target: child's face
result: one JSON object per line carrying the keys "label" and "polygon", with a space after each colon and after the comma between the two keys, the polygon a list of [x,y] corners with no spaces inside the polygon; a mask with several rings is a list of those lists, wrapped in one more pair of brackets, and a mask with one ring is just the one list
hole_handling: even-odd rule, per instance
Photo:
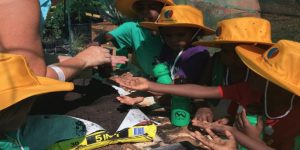
{"label": "child's face", "polygon": [[160,13],[160,12],[164,5],[163,3],[156,1],[141,0],[134,3],[133,7],[137,13],[139,18],[145,21],[149,21],[152,22],[156,21]]}
{"label": "child's face", "polygon": [[174,50],[177,51],[179,51],[185,48],[191,44],[193,36],[197,31],[198,29],[186,27],[162,27],[158,29],[163,39],[168,46],[169,47]]}
{"label": "child's face", "polygon": [[221,62],[226,66],[230,68],[240,68],[245,67],[245,66],[241,60],[238,56],[235,51],[236,44],[223,44],[220,46],[221,50]]}

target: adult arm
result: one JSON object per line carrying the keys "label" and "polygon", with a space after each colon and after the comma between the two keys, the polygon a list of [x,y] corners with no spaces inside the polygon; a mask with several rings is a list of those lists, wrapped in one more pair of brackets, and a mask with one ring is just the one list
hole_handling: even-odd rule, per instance
{"label": "adult arm", "polygon": [[[0,44],[0,51],[3,52],[16,54],[23,55],[27,61],[34,73],[40,76],[46,76],[52,78],[57,79],[58,77],[57,73],[51,68],[47,68],[44,61],[43,49],[41,43],[39,25],[40,13],[39,6],[39,2],[36,0],[22,1],[14,0],[9,1],[0,1]],[[67,80],[72,77],[79,72],[88,67],[96,66],[105,63],[111,62],[111,57],[108,50],[104,49],[104,48],[92,46],[83,51],[73,58],[67,60],[57,64],[56,64],[64,73]]]}

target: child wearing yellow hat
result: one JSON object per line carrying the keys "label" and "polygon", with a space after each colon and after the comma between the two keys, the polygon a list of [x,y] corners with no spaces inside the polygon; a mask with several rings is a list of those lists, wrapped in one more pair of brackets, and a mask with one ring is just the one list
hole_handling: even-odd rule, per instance
{"label": "child wearing yellow hat", "polygon": [[[187,5],[177,5],[175,6],[165,6],[161,11],[159,19],[155,22],[143,22],[139,23],[144,27],[153,30],[158,31],[163,40],[165,44],[160,55],[159,60],[161,62],[166,62],[170,72],[173,82],[177,83],[177,81],[184,83],[193,83],[197,84],[201,83],[204,84],[203,82],[206,66],[209,59],[209,54],[206,48],[201,46],[192,46],[192,42],[195,41],[197,36],[202,36],[212,34],[215,32],[213,30],[205,26],[203,22],[203,15],[201,11],[191,6]],[[129,98],[130,97],[122,96],[117,98],[123,103],[132,104],[132,102],[137,103],[141,102],[144,99],[134,100],[130,101]],[[196,64],[199,67],[195,68]]]}
{"label": "child wearing yellow hat", "polygon": [[[246,66],[259,75],[254,78],[260,82],[255,83],[256,89],[263,89],[264,97],[263,95],[264,113],[267,118],[265,130],[265,140],[267,144],[276,149],[299,149],[300,141],[300,122],[298,118],[300,105],[299,101],[300,99],[300,80],[299,76],[300,70],[294,68],[300,65],[300,43],[287,40],[280,40],[275,45],[268,49],[263,49],[256,46],[246,45],[240,45],[236,47],[236,51],[239,56]],[[194,121],[194,123],[201,127],[221,131],[227,130],[235,134],[239,134],[243,136],[243,134],[238,132],[237,130],[229,126],[214,124],[203,123]],[[272,149],[265,145],[261,145],[261,143],[257,143],[247,137],[245,137],[244,145],[250,149]],[[205,141],[201,132],[193,135],[209,147],[216,147],[221,146],[219,142]],[[240,130],[244,126],[248,126],[246,121],[241,121],[243,125],[238,125]],[[225,144],[222,148],[229,148],[230,144]],[[244,116],[241,120],[245,119],[245,112],[243,111]],[[248,132],[256,132],[253,130],[248,130]]]}
{"label": "child wearing yellow hat", "polygon": [[236,51],[240,58],[249,68],[268,81],[262,82],[260,86],[264,87],[264,94],[263,98],[265,114],[267,118],[267,122],[266,133],[267,137],[266,142],[276,149],[295,149],[299,148],[300,122],[298,118],[300,107],[300,77],[299,79],[300,71],[299,67],[300,65],[300,43],[286,40],[280,40],[273,46],[267,50],[260,48],[256,46],[242,45],[236,47]]}
{"label": "child wearing yellow hat", "polygon": [[[198,41],[193,44],[202,45],[212,47],[220,48],[222,50],[214,55],[212,59],[212,74],[211,85],[215,86],[220,85],[224,85],[224,86],[245,81],[247,81],[249,71],[245,65],[241,61],[238,57],[234,50],[235,46],[242,43],[251,45],[255,44],[264,47],[269,47],[273,44],[271,40],[271,26],[269,21],[261,18],[251,17],[238,17],[240,18],[235,18],[223,20],[218,23],[216,33],[215,39],[210,41]],[[234,115],[238,106],[236,103],[221,100],[217,106],[218,101],[213,101],[212,104],[216,106],[215,110],[215,116],[220,117],[224,116],[226,114],[230,115]],[[196,117],[199,115],[198,119],[202,120],[201,113],[196,113]],[[203,112],[202,109],[208,109],[206,108],[199,108],[198,112]],[[228,111],[224,108],[220,108],[221,107],[228,106]]]}
{"label": "child wearing yellow hat", "polygon": [[[154,34],[149,30],[143,27],[136,21],[130,21],[122,24],[117,28],[111,31],[104,35],[104,39],[107,41],[112,41],[117,48],[117,55],[128,54],[128,51],[132,50],[133,57],[132,64],[136,65],[135,69],[130,70],[136,74],[146,76],[152,75],[152,65],[154,58],[159,55],[162,47],[162,43],[159,36]],[[131,18],[147,21],[151,21],[154,22],[158,17],[161,10],[164,6],[175,5],[174,0],[116,0],[116,8],[123,14]]]}

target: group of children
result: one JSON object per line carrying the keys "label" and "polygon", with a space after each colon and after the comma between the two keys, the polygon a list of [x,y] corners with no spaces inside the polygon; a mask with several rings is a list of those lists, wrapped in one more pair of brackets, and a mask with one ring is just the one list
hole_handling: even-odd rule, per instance
{"label": "group of children", "polygon": [[[140,28],[149,29],[159,35],[164,44],[159,56],[160,60],[167,63],[169,67],[171,76],[176,85],[166,85],[148,81],[147,79],[136,77],[130,77],[117,80],[121,85],[131,89],[176,95],[189,97],[195,99],[205,99],[205,105],[199,108],[192,123],[197,126],[208,127],[207,122],[212,122],[210,126],[211,129],[223,127],[229,130],[228,125],[223,125],[217,120],[225,116],[238,116],[235,121],[234,125],[238,130],[230,130],[237,141],[250,149],[264,148],[269,149],[266,145],[257,144],[261,139],[260,135],[263,133],[266,144],[277,149],[291,149],[297,147],[297,135],[299,135],[298,122],[291,119],[296,120],[297,108],[299,92],[299,72],[297,68],[299,61],[299,54],[296,54],[300,44],[296,42],[285,40],[281,40],[274,44],[271,39],[271,26],[269,21],[261,18],[249,17],[242,17],[223,20],[219,21],[214,40],[209,41],[197,40],[202,36],[214,34],[214,31],[204,25],[202,12],[191,6],[185,5],[172,5],[163,7],[158,18],[151,22],[139,22]],[[137,100],[133,98],[122,96],[118,98],[121,102],[128,104],[141,103],[142,99]],[[256,114],[264,117],[257,117],[258,122],[256,126],[250,125],[246,114]],[[222,49],[210,57],[206,47],[214,47]],[[235,131],[239,131],[251,138],[245,141],[242,134]],[[181,85],[177,85],[176,79],[181,79]],[[201,137],[199,140],[208,144],[213,144],[205,141]],[[216,110],[221,111],[214,116]],[[264,130],[262,127],[262,121],[264,124]],[[217,101],[212,99],[222,99]],[[164,1],[158,1],[166,4]]]}
{"label": "group of children", "polygon": [[[131,75],[114,79],[123,86],[130,89],[188,97],[197,101],[201,100],[201,106],[197,108],[195,116],[191,122],[195,126],[205,129],[210,138],[197,131],[190,134],[204,145],[212,149],[236,149],[238,144],[250,149],[297,149],[300,145],[300,122],[297,117],[300,105],[299,101],[300,91],[300,71],[298,65],[300,66],[300,43],[283,39],[274,44],[271,39],[271,26],[269,21],[261,18],[249,17],[242,17],[223,20],[219,22],[216,31],[204,25],[204,17],[201,11],[193,6],[185,5],[177,5],[171,0],[116,0],[116,8],[126,16],[140,20],[127,22],[103,36],[108,41],[112,41],[118,49],[118,53],[123,53],[130,49],[132,51],[134,63],[138,71],[133,71],[135,75],[147,77],[148,79]],[[1,129],[0,140],[10,136],[1,132],[9,133],[23,124],[34,100],[33,96],[50,92],[69,91],[73,89],[72,84],[36,76],[23,57],[10,54],[1,54],[0,60],[1,84],[1,104],[0,123]],[[173,84],[160,84],[149,80],[153,78],[153,63],[158,60],[167,64]],[[145,98],[141,96],[133,98],[128,96],[121,96],[116,98],[122,103],[133,105],[142,103]],[[253,126],[246,117],[250,114],[258,115],[256,122]],[[19,136],[25,133],[18,130],[12,137],[22,146]],[[221,48],[220,52],[215,53],[211,56],[207,47]],[[199,40],[205,35],[214,35],[214,39],[209,41]],[[0,147],[14,147],[8,142],[1,142]],[[227,138],[220,137],[214,133],[224,134]],[[222,118],[228,116],[234,119],[233,123],[230,119]],[[11,118],[13,112],[15,117]]]}

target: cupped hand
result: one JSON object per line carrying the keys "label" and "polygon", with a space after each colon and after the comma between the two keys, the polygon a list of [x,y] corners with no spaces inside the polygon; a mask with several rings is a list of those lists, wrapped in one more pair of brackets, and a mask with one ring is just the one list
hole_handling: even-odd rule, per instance
{"label": "cupped hand", "polygon": [[206,131],[208,134],[210,138],[201,134],[200,132],[196,131],[191,133],[191,135],[202,143],[200,146],[203,144],[204,145],[213,150],[236,150],[236,141],[234,137],[230,131],[225,130],[225,134],[227,138],[228,139],[223,139],[213,133],[210,129],[206,129]]}
{"label": "cupped hand", "polygon": [[132,98],[128,96],[120,96],[116,98],[118,99],[116,100],[120,101],[120,103],[128,105],[134,105],[140,103],[144,100],[144,97],[140,97]]}
{"label": "cupped hand", "polygon": [[149,81],[147,79],[139,77],[128,77],[126,78],[119,78],[116,80],[120,85],[133,90],[140,90],[144,91],[149,89]]}

